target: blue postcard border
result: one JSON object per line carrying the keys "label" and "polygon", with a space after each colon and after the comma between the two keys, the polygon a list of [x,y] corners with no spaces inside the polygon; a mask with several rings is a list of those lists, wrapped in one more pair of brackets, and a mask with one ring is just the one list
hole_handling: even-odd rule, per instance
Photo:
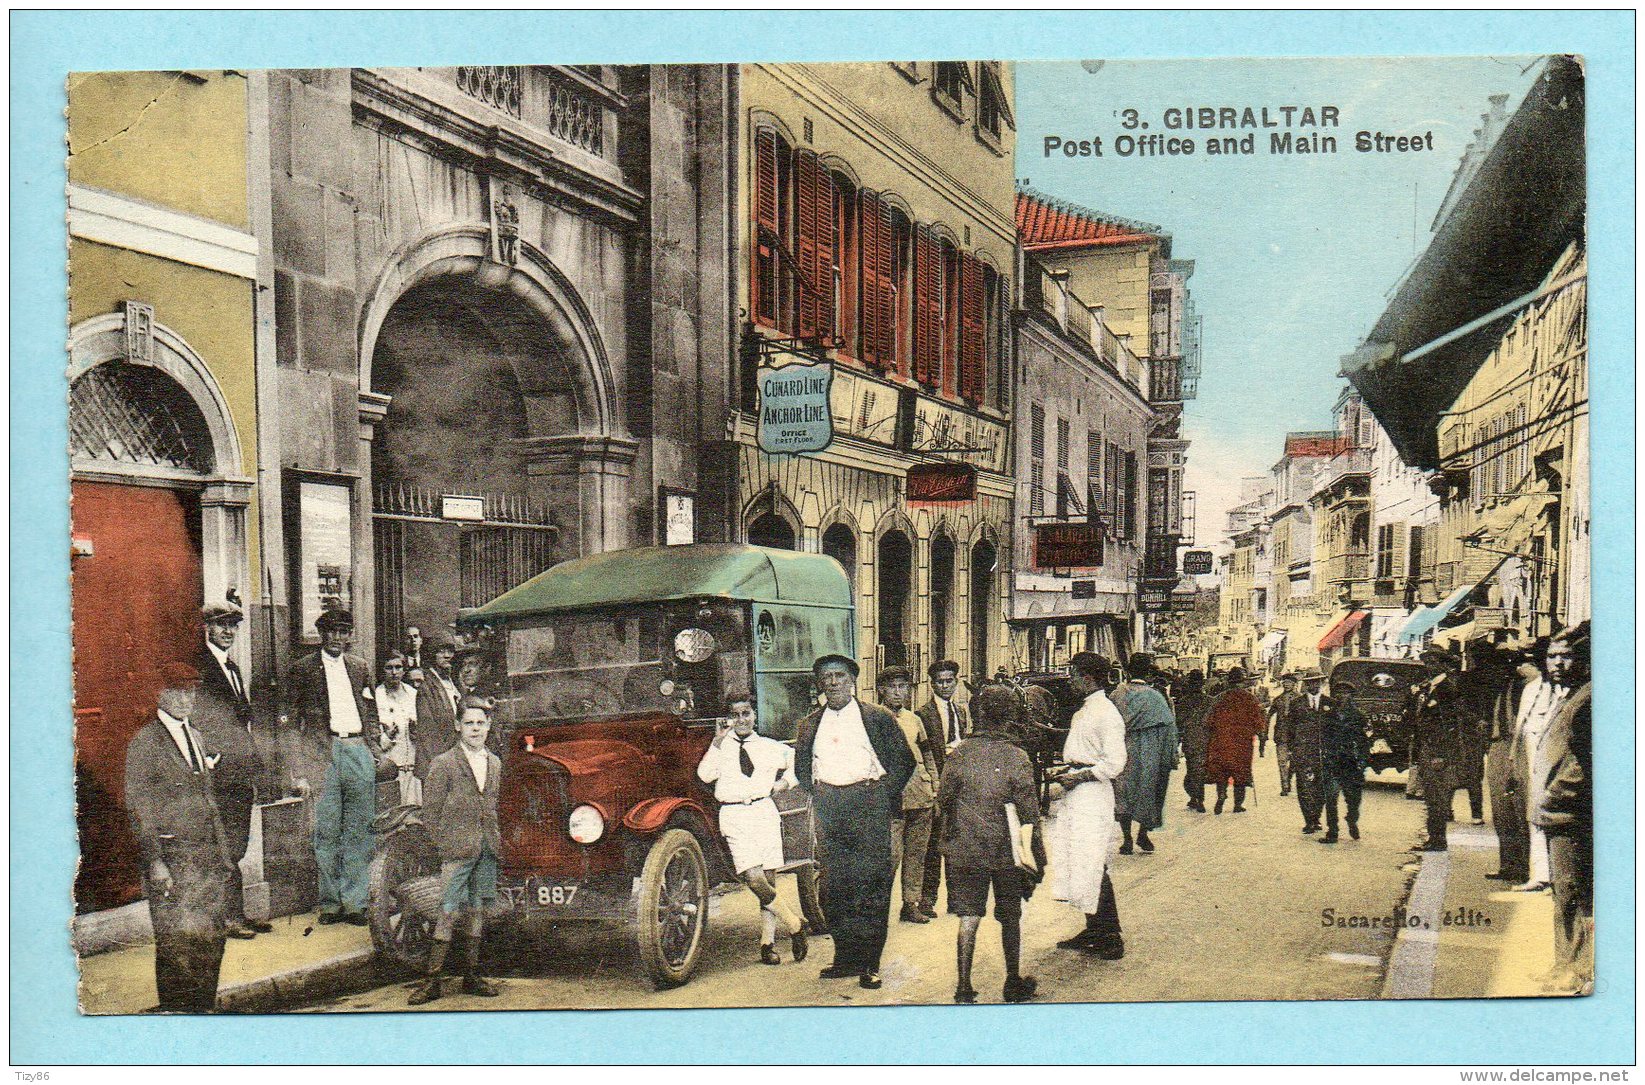
{"label": "blue postcard border", "polygon": [[[1635,1061],[1634,515],[1635,511],[1634,237],[1634,13],[1550,12],[976,13],[807,13],[107,12],[14,12],[11,17],[11,588],[11,1061],[14,1065],[111,1062],[604,1062],[611,1061],[1291,1063],[1295,1062],[1626,1063]],[[1245,1003],[857,1009],[845,1044],[829,1010],[563,1012],[496,1015],[479,1031],[467,1015],[210,1018],[84,1018],[75,1011],[75,969],[67,938],[75,841],[68,759],[29,722],[65,719],[70,707],[65,396],[64,76],[74,70],[456,63],[461,60],[621,59],[634,62],[884,58],[894,53],[1065,59],[1076,53],[1136,57],[1363,55],[1368,50],[1392,55],[1578,53],[1588,61],[1591,349],[1601,363],[1591,370],[1594,551],[1598,745],[1599,778],[1598,992],[1590,999],[1425,1003]]]}

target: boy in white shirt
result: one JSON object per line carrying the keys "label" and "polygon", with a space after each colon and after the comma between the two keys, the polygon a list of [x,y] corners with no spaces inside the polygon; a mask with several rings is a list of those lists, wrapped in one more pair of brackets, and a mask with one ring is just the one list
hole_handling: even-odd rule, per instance
{"label": "boy in white shirt", "polygon": [[790,936],[794,961],[803,961],[809,952],[805,924],[778,900],[773,874],[783,863],[780,814],[771,795],[795,786],[792,750],[786,745],[755,733],[756,715],[752,694],[740,691],[726,697],[726,716],[697,769],[700,780],[712,785],[720,805],[719,824],[739,877],[760,900],[762,921],[761,962],[772,966],[782,962],[774,943],[779,920]]}

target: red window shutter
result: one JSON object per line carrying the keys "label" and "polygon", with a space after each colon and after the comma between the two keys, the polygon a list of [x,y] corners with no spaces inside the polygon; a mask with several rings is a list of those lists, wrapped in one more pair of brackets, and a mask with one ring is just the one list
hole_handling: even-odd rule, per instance
{"label": "red window shutter", "polygon": [[751,270],[751,312],[775,316],[776,297],[763,297],[762,291],[781,296],[775,289],[775,282],[767,282],[761,267],[762,249],[768,266],[778,258],[775,252],[775,239],[778,235],[778,181],[777,140],[775,132],[769,129],[760,129],[755,132],[754,149],[755,167],[754,190],[754,213],[755,229],[751,247],[753,266]]}
{"label": "red window shutter", "polygon": [[798,266],[798,335],[802,338],[811,338],[819,334],[817,297],[812,282],[817,261],[819,165],[815,153],[804,149],[795,152],[795,171],[797,202],[797,234],[795,255]]}
{"label": "red window shutter", "polygon": [[959,376],[959,392],[962,398],[974,403],[982,400],[984,383],[985,347],[984,339],[985,323],[984,265],[971,254],[961,254],[961,306]]}
{"label": "red window shutter", "polygon": [[832,175],[815,159],[813,186],[815,236],[813,250],[813,263],[807,274],[816,309],[816,335],[831,339],[835,333],[835,284],[834,271],[838,238],[835,217],[837,193]]}
{"label": "red window shutter", "polygon": [[914,379],[923,384],[930,384],[940,377],[941,352],[940,348],[941,308],[939,261],[941,257],[940,247],[934,235],[923,226],[915,232],[915,296]]}
{"label": "red window shutter", "polygon": [[856,352],[861,360],[877,364],[883,362],[879,351],[878,328],[880,287],[878,264],[881,201],[873,193],[861,192],[858,198],[858,261],[859,279],[858,302],[859,306],[858,329],[860,344]]}
{"label": "red window shutter", "polygon": [[[890,205],[882,200],[877,207],[878,224],[876,232],[877,245],[873,252],[872,261],[877,282],[878,314],[875,319],[877,339],[876,352],[881,365],[890,366],[897,362],[897,293],[893,279],[895,263],[895,232],[893,228]],[[870,250],[864,248],[865,269],[868,264]]]}

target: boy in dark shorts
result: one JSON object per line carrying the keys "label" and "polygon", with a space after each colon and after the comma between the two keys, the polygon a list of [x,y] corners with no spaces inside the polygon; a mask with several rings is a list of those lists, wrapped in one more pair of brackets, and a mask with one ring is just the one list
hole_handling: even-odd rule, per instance
{"label": "boy in dark shorts", "polygon": [[467,937],[462,992],[482,997],[496,997],[498,988],[477,974],[486,907],[496,898],[500,839],[498,809],[501,761],[486,745],[490,729],[490,700],[470,693],[460,703],[457,724],[459,742],[432,760],[424,787],[423,818],[429,828],[441,861],[442,900],[427,969],[427,978],[412,991],[408,1003],[417,1006],[441,997],[442,971],[459,914],[467,914]]}
{"label": "boy in dark shorts", "polygon": [[[942,850],[947,862],[949,912],[961,918],[957,944],[958,981],[955,994],[956,1003],[974,1003],[978,997],[970,982],[977,934],[992,888],[1006,969],[1003,997],[1006,1002],[1024,1002],[1035,996],[1036,981],[1020,974],[1021,912],[1027,882],[1024,865],[1032,871],[1032,833],[1040,815],[1031,762],[1008,737],[1021,705],[1015,692],[1003,685],[984,686],[972,700],[973,733],[947,756],[937,796],[943,829]],[[1014,805],[1018,825],[1014,831],[1005,808]]]}

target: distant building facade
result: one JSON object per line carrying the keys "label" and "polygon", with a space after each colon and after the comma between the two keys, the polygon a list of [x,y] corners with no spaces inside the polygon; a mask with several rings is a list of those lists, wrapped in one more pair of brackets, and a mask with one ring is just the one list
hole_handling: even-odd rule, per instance
{"label": "distant building facade", "polygon": [[1023,261],[1023,306],[1016,318],[1018,365],[1025,394],[1018,399],[1015,467],[1019,511],[1010,617],[1012,670],[1041,672],[1063,666],[1074,653],[1088,650],[1119,659],[1143,638],[1136,591],[1142,574],[1146,506],[1140,483],[1144,452],[1154,419],[1141,362],[1068,286],[1068,274],[1049,270],[1041,257],[1026,255]]}
{"label": "distant building facade", "polygon": [[[1435,218],[1430,244],[1403,280],[1361,348],[1344,359],[1344,369],[1404,462],[1424,472],[1438,501],[1431,604],[1416,609],[1393,639],[1397,650],[1414,651],[1431,639],[1462,643],[1497,628],[1535,637],[1591,616],[1591,520],[1588,433],[1585,218],[1584,79],[1580,59],[1551,56],[1522,104],[1507,118],[1494,98]],[[1430,558],[1420,556],[1419,594]]]}

